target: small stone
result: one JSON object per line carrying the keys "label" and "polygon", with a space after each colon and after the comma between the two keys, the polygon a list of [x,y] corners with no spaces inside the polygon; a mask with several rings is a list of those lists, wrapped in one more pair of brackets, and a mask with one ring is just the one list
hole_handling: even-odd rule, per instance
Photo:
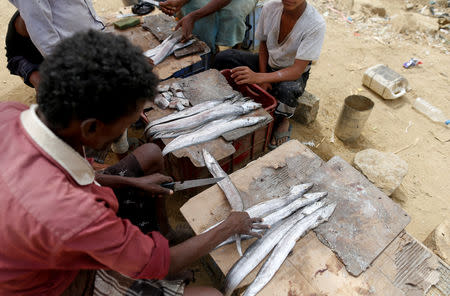
{"label": "small stone", "polygon": [[410,3],[406,3],[406,10],[412,10],[414,8],[414,4]]}
{"label": "small stone", "polygon": [[435,228],[425,240],[423,243],[429,248],[437,255],[448,264],[450,264],[450,220],[448,219],[442,223]]}
{"label": "small stone", "polygon": [[394,191],[401,183],[408,170],[408,164],[393,153],[387,153],[372,149],[367,149],[357,153],[354,159],[355,167],[359,170],[376,186],[387,195],[391,195]]}
{"label": "small stone", "polygon": [[316,119],[318,112],[320,99],[315,96],[309,92],[305,91],[302,96],[297,99],[299,104],[293,116],[294,120],[302,124],[308,124],[312,122]]}

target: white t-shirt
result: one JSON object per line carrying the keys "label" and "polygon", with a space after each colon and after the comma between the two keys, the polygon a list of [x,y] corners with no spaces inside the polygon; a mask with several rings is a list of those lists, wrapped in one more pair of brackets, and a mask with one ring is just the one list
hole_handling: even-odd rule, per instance
{"label": "white t-shirt", "polygon": [[[326,23],[320,14],[313,6],[308,3],[305,10],[285,39],[279,45],[278,41],[281,17],[283,9],[283,5],[280,0],[274,0],[265,4],[262,10],[256,30],[256,38],[261,41],[266,41],[269,57],[268,63],[271,68],[276,69],[285,68],[294,65],[295,59],[312,61],[318,59],[320,54],[325,35]],[[309,65],[305,70],[309,70]]]}

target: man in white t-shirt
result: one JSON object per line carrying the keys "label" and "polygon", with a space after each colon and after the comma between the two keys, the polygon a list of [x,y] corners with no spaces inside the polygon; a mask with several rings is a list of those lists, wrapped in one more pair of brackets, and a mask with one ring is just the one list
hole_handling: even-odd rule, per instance
{"label": "man in white t-shirt", "polygon": [[256,31],[256,38],[260,41],[259,54],[236,50],[227,50],[217,55],[213,67],[217,69],[232,69],[232,77],[237,84],[256,83],[276,97],[278,104],[275,113],[275,124],[271,142],[269,147],[273,149],[285,142],[290,138],[291,127],[289,122],[298,104],[297,98],[303,94],[307,82],[312,61],[319,58],[325,34],[325,21],[317,10],[304,0],[275,0],[264,4]]}

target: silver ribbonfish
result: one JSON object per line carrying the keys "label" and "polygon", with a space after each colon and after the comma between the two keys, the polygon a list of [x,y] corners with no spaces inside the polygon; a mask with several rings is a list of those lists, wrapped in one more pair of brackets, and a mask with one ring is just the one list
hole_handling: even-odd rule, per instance
{"label": "silver ribbonfish", "polygon": [[175,132],[195,128],[214,120],[230,116],[237,116],[241,115],[246,114],[261,107],[261,104],[250,101],[244,102],[239,101],[234,103],[228,102],[223,103],[208,110],[205,110],[192,116],[169,122],[150,127],[147,131],[147,135],[153,135],[157,133],[166,132],[164,133]]}
{"label": "silver ribbonfish", "polygon": [[246,210],[251,217],[264,217],[269,214],[278,209],[285,206],[301,196],[313,187],[314,183],[306,183],[304,184],[296,185],[291,188],[290,192],[287,196],[279,198],[275,198],[270,200],[265,201],[253,206]]}
{"label": "silver ribbonfish", "polygon": [[[304,183],[306,184],[301,184],[293,186],[290,190],[289,194],[286,196],[265,201],[257,204],[245,210],[251,218],[264,217],[271,213],[272,213],[287,205],[296,199],[301,197],[305,193],[313,187],[314,183]],[[219,225],[223,220],[207,228],[203,233]]]}
{"label": "silver ribbonfish", "polygon": [[235,119],[227,122],[221,121],[218,120],[215,124],[209,124],[205,127],[198,131],[191,133],[179,136],[169,143],[163,150],[163,155],[166,155],[171,152],[190,146],[206,142],[217,138],[225,133],[239,128],[251,126],[257,124],[266,120],[267,118],[263,116],[258,116],[256,117],[248,117]]}
{"label": "silver ribbonfish", "polygon": [[[317,201],[319,202],[315,202],[313,205],[306,207],[307,208],[301,210],[303,215],[308,215],[325,205],[325,201]],[[235,238],[236,237],[232,236],[217,246],[216,246],[215,250],[225,245],[235,242]],[[246,235],[242,235],[240,240],[245,240],[253,238],[252,236]],[[271,226],[275,224],[281,220],[282,219],[279,220],[274,222],[274,224],[269,224],[265,222],[262,223]],[[265,230],[254,230],[257,232],[262,232]]]}
{"label": "silver ribbonfish", "polygon": [[[224,296],[230,296],[243,279],[264,259],[287,232],[300,220],[305,217],[302,211],[298,211],[278,223],[272,228],[267,231],[263,237],[257,240],[246,250],[244,254],[232,267],[226,276],[224,292]],[[304,209],[305,211],[310,207],[314,206],[314,204]]]}
{"label": "silver ribbonfish", "polygon": [[[209,171],[213,176],[214,178],[223,177],[225,178],[217,183],[224,193],[233,211],[243,211],[243,202],[240,194],[236,187],[232,182],[230,178],[220,166],[214,157],[205,149],[203,149],[203,156],[205,164]],[[239,234],[237,234],[233,237],[235,237],[237,250],[240,256],[242,256],[241,240]]]}
{"label": "silver ribbonfish", "polygon": [[297,240],[304,236],[308,231],[316,227],[320,224],[328,220],[328,219],[332,214],[336,206],[336,202],[332,204],[319,209],[310,215],[299,221],[286,233],[276,246],[269,257],[263,265],[257,275],[255,279],[246,290],[243,296],[254,296],[269,282],[278,270],[290,252],[294,247]]}

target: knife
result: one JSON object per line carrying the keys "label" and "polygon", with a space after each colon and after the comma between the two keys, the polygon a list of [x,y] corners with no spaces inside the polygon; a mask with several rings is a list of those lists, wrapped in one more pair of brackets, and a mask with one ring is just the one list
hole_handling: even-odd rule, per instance
{"label": "knife", "polygon": [[161,184],[162,187],[176,191],[183,190],[196,187],[203,186],[211,184],[214,184],[222,180],[225,177],[221,177],[217,178],[208,178],[204,179],[190,180],[175,182],[168,182]]}
{"label": "knife", "polygon": [[151,4],[159,8],[160,4],[160,2],[155,0],[142,0],[142,2],[146,2]]}

